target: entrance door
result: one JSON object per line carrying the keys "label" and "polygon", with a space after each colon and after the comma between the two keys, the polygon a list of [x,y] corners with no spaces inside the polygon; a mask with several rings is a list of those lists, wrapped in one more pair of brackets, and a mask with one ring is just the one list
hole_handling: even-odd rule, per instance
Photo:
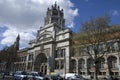
{"label": "entrance door", "polygon": [[34,70],[39,72],[43,72],[45,75],[47,72],[47,67],[46,69],[47,65],[47,59],[45,54],[44,53],[40,53],[36,58],[34,64]]}

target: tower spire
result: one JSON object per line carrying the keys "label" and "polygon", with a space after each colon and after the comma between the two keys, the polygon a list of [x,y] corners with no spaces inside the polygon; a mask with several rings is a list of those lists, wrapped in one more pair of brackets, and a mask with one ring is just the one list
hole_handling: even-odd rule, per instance
{"label": "tower spire", "polygon": [[16,39],[16,40],[20,40],[20,38],[19,33]]}
{"label": "tower spire", "polygon": [[54,23],[58,24],[61,28],[62,29],[64,29],[65,21],[64,16],[63,9],[61,10],[59,6],[59,4],[58,6],[56,0],[55,2],[52,6],[52,7],[47,9],[47,13],[45,18],[44,19],[44,25],[45,25],[49,24]]}
{"label": "tower spire", "polygon": [[55,0],[55,4],[54,5],[56,9],[57,6],[57,2]]}
{"label": "tower spire", "polygon": [[19,44],[20,38],[19,33],[16,39],[15,44],[14,44],[16,49],[19,50]]}

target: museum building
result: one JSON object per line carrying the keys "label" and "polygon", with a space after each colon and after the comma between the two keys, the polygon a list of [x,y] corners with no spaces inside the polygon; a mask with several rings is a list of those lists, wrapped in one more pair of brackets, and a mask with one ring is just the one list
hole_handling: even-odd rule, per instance
{"label": "museum building", "polygon": [[[77,43],[75,43],[73,44],[74,41],[72,41],[75,33],[73,33],[70,29],[66,28],[65,27],[65,22],[63,9],[60,9],[60,8],[56,3],[47,9],[46,16],[44,19],[44,25],[38,29],[36,39],[30,41],[29,43],[29,47],[22,49],[18,50],[17,53],[18,58],[17,59],[14,63],[14,70],[12,71],[37,71],[42,72],[45,74],[49,74],[52,72],[63,74],[67,73],[72,72],[84,75],[94,75],[94,64],[91,58],[87,54],[80,51],[81,46],[84,46]],[[120,62],[120,38],[118,39],[108,41],[108,43],[112,43],[110,50],[100,59],[99,70],[98,68],[99,73],[98,73],[100,77],[103,77],[110,74],[110,71],[112,75],[118,75],[120,74],[118,66]],[[77,45],[78,46],[74,47],[74,51],[72,48],[73,45]],[[0,64],[2,70],[5,66],[1,65]],[[106,65],[109,62],[110,67]]]}
{"label": "museum building", "polygon": [[28,48],[22,49],[18,51],[18,55],[20,56],[18,62],[13,63],[17,66],[15,69],[15,71],[17,70],[34,71],[39,71],[44,73],[45,74],[49,74],[51,72],[58,72],[62,73],[69,72],[70,70],[70,48],[71,44],[72,32],[70,29],[66,28],[65,27],[65,21],[64,16],[63,9],[59,9],[61,8],[55,3],[55,4],[51,6],[52,7],[47,9],[46,17],[44,19],[44,26],[40,28],[37,32],[37,34],[36,39],[30,41],[29,44],[30,46]]}

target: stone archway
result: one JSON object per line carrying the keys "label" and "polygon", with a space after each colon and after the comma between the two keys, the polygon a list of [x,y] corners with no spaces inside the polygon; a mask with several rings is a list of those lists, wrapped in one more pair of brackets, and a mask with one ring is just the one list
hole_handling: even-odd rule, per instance
{"label": "stone archway", "polygon": [[85,75],[85,70],[84,72],[85,64],[85,60],[82,58],[78,60],[78,68],[79,72],[81,75]]}
{"label": "stone archway", "polygon": [[87,61],[87,74],[93,76],[94,76],[94,69],[93,71],[94,66],[94,62],[92,58],[88,58]]}
{"label": "stone archway", "polygon": [[115,56],[109,56],[107,59],[108,64],[107,62],[108,65],[109,75],[112,75],[110,76],[115,75],[116,72],[118,75],[118,71],[114,71],[111,69],[116,69],[117,67],[117,57]]}
{"label": "stone archway", "polygon": [[79,59],[78,63],[79,67],[79,69],[81,69],[85,68],[85,60],[83,59]]}
{"label": "stone archway", "polygon": [[34,63],[34,70],[40,72],[44,72],[42,73],[47,74],[47,58],[45,54],[43,53],[39,53],[41,54],[37,55]]}
{"label": "stone archway", "polygon": [[71,65],[71,71],[75,73],[76,73],[76,60],[72,59],[71,62],[72,67]]}
{"label": "stone archway", "polygon": [[98,68],[101,69],[105,67],[104,65],[105,63],[105,59],[102,57],[98,59]]}
{"label": "stone archway", "polygon": [[117,67],[116,63],[117,65],[117,58],[114,56],[109,56],[107,59],[109,67],[112,68],[116,68]]}
{"label": "stone archway", "polygon": [[87,68],[90,69],[94,67],[94,62],[92,58],[88,58],[90,59],[87,59]]}

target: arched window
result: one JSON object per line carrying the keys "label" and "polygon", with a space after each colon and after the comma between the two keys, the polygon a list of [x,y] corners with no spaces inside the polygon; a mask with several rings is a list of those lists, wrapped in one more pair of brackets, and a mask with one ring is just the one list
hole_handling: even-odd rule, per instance
{"label": "arched window", "polygon": [[59,61],[55,60],[55,69],[58,69],[59,67]]}
{"label": "arched window", "polygon": [[61,60],[61,69],[65,68],[64,67],[64,60]]}
{"label": "arched window", "polygon": [[76,61],[75,60],[71,60],[71,66],[72,72],[75,72],[76,70]]}
{"label": "arched window", "polygon": [[98,61],[98,67],[101,68],[99,69],[104,68],[105,60],[104,58],[100,58]]}
{"label": "arched window", "polygon": [[108,59],[108,64],[109,68],[116,68],[117,66],[117,58],[115,56],[112,56],[108,57],[107,61]]}
{"label": "arched window", "polygon": [[120,40],[118,43],[119,50],[120,52]]}
{"label": "arched window", "polygon": [[107,52],[111,53],[116,51],[115,50],[114,42],[110,42],[109,41],[108,46],[110,46],[109,51]]}
{"label": "arched window", "polygon": [[93,59],[89,58],[87,61],[87,68],[90,69],[94,67],[94,64]]}
{"label": "arched window", "polygon": [[81,69],[85,68],[85,60],[84,59],[80,59],[79,62],[79,68]]}
{"label": "arched window", "polygon": [[65,55],[65,49],[61,49],[60,53],[60,57],[64,57]]}

